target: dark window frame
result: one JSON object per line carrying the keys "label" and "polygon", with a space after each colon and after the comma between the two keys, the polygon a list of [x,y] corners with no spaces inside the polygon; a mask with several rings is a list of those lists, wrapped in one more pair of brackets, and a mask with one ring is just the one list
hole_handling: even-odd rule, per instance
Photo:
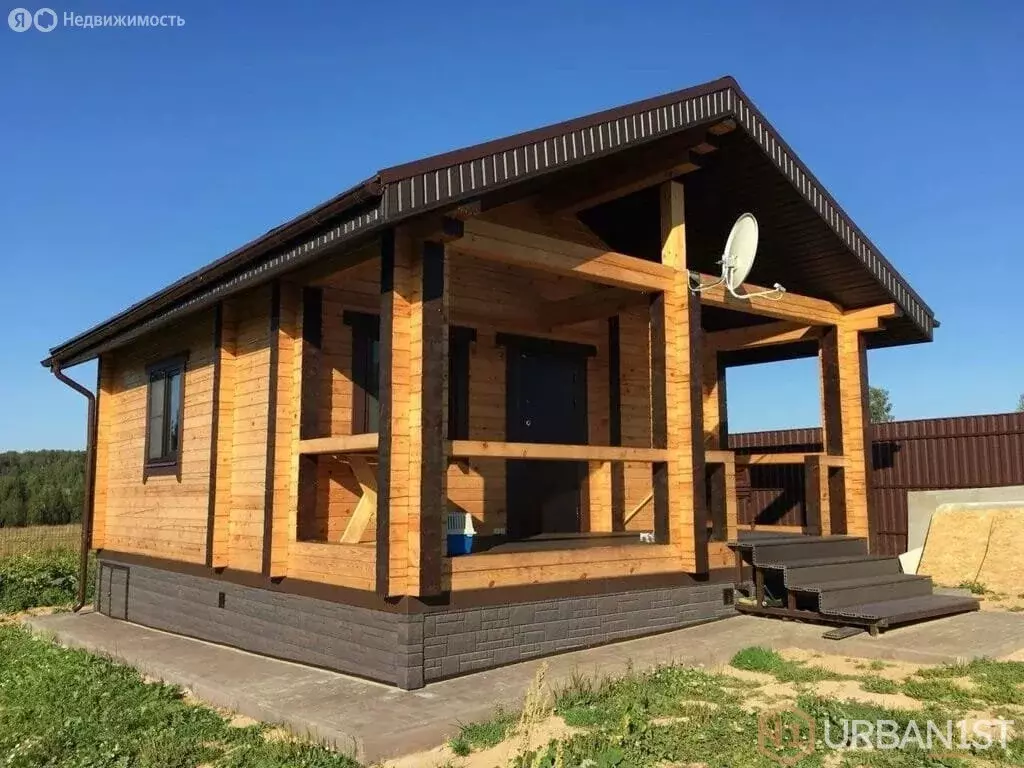
{"label": "dark window frame", "polygon": [[[181,353],[146,365],[146,414],[143,469],[143,482],[150,477],[174,475],[181,481],[181,458],[183,445],[185,388],[188,359],[187,353]],[[162,440],[165,444],[169,442],[171,421],[168,417],[172,406],[170,402],[171,390],[166,383],[175,373],[180,376],[179,396],[177,406],[177,422],[178,426],[177,445],[172,452],[166,446],[160,457],[151,458],[151,441],[153,410],[152,386],[155,381],[164,380],[164,391]]]}
{"label": "dark window frame", "polygon": [[[352,434],[364,434],[373,431],[368,404],[379,397],[379,389],[376,395],[367,387],[374,343],[379,344],[379,335],[380,324],[378,315],[345,310],[343,314],[343,322],[352,329],[352,344],[351,377],[353,384],[352,423]],[[449,371],[447,440],[468,439],[469,429],[470,383],[470,343],[476,341],[476,329],[451,325],[449,332]]]}

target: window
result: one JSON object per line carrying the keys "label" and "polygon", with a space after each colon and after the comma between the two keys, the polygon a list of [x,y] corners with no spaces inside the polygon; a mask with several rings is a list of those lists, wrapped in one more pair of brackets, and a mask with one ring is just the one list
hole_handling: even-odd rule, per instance
{"label": "window", "polygon": [[185,356],[175,358],[159,362],[147,368],[148,381],[147,400],[147,428],[145,450],[145,466],[144,475],[167,474],[180,474],[180,457],[182,433],[183,387],[185,368]]}
{"label": "window", "polygon": [[[353,415],[352,434],[375,433],[379,431],[379,320],[378,316],[352,312],[344,312],[344,322],[352,328],[353,350],[352,364],[353,396]],[[450,330],[449,353],[448,423],[448,439],[467,439],[469,430],[469,343],[477,337],[473,329],[453,326]]]}

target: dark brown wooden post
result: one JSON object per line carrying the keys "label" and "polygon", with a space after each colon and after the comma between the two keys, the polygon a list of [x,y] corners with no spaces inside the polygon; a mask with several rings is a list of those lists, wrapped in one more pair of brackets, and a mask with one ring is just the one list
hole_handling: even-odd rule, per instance
{"label": "dark brown wooden post", "polygon": [[[444,243],[428,241],[423,244],[422,265],[422,348],[420,496],[419,595],[435,595],[441,592],[442,561],[445,550],[447,453],[446,443],[449,361],[449,336],[446,294],[446,256]],[[417,510],[410,510],[410,515],[415,515]]]}
{"label": "dark brown wooden post", "polygon": [[711,537],[711,541],[725,541],[727,537],[727,496],[726,467],[724,463],[708,464],[706,473],[710,485],[708,492],[710,499]]}
{"label": "dark brown wooden post", "polygon": [[804,509],[805,525],[809,534],[814,535],[821,535],[822,507],[821,501],[822,493],[822,482],[827,478],[823,477],[824,472],[820,456],[806,456],[804,463]]}
{"label": "dark brown wooden post", "polygon": [[376,521],[376,592],[385,597],[389,592],[390,552],[390,524],[393,396],[392,385],[394,296],[395,280],[395,230],[387,230],[382,233],[380,245],[380,280],[381,304],[378,359],[379,363],[378,394],[379,417],[378,468],[378,487]]}
{"label": "dark brown wooden post", "polygon": [[[651,401],[652,405],[652,448],[667,449],[668,435],[666,380],[666,356],[665,297],[663,292],[651,295],[650,304]],[[669,479],[667,462],[654,462],[652,466],[652,498],[655,542],[661,544],[669,543]]]}
{"label": "dark brown wooden post", "polygon": [[[823,328],[819,343],[822,384],[823,448],[825,454],[832,456],[842,456],[844,452],[838,329],[835,325]],[[826,475],[828,506],[828,529],[830,534],[843,534],[847,532],[847,523],[845,511],[845,475],[842,467],[831,467],[822,470]]]}
{"label": "dark brown wooden post", "polygon": [[[619,315],[608,318],[609,417],[609,445],[620,446],[622,442],[620,322]],[[621,531],[625,530],[625,468],[623,462],[611,462],[611,531]]]}
{"label": "dark brown wooden post", "polygon": [[704,336],[701,321],[701,304],[698,296],[690,294],[687,298],[687,306],[689,337],[689,363],[690,433],[692,465],[692,500],[694,527],[695,573],[707,573],[709,569],[708,526],[705,447],[702,382],[703,378]]}

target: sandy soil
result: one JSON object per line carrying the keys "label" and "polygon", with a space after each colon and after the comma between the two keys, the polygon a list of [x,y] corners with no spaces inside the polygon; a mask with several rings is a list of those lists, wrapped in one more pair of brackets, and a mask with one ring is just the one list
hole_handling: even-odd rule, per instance
{"label": "sandy soil", "polygon": [[921,665],[906,662],[886,661],[875,662],[875,660],[856,658],[839,655],[816,653],[801,649],[791,648],[779,651],[782,657],[788,660],[802,662],[840,674],[861,677],[869,675],[895,681],[899,681],[921,669]]}

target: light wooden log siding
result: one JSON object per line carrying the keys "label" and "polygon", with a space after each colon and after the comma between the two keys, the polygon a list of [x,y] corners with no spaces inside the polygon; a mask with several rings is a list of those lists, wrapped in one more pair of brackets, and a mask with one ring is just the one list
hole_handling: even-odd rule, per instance
{"label": "light wooden log siding", "polygon": [[255,572],[261,572],[267,467],[269,382],[269,316],[270,288],[261,288],[237,300],[236,304],[237,320],[235,328],[235,376],[230,483],[231,505],[228,520],[228,564],[233,569]]}
{"label": "light wooden log siding", "polygon": [[[116,352],[110,361],[109,393],[107,414],[110,420],[103,430],[105,477],[100,486],[105,495],[103,520],[98,533],[105,549],[153,556],[199,564],[205,563],[209,483],[209,461],[211,441],[213,346],[212,312],[205,312]],[[189,355],[183,384],[184,407],[181,437],[181,480],[174,475],[152,476],[143,482],[148,387],[147,364],[187,351]]]}
{"label": "light wooden log siding", "polygon": [[113,352],[103,354],[99,361],[97,397],[97,427],[95,453],[96,470],[94,484],[93,521],[90,545],[92,549],[100,549],[106,546],[105,540],[107,517],[109,477],[110,472],[109,459],[116,403],[115,382],[115,361]]}

